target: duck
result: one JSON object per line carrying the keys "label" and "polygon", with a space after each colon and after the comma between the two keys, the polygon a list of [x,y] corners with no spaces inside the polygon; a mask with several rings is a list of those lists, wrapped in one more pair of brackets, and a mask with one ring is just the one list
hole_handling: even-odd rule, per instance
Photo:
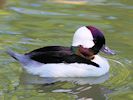
{"label": "duck", "polygon": [[99,77],[109,72],[110,65],[107,59],[99,55],[100,50],[101,51],[109,55],[114,55],[115,53],[115,51],[110,49],[105,43],[105,39],[104,34],[101,30],[93,26],[81,26],[83,27],[79,27],[75,32],[73,37],[72,44],[70,47],[60,46],[47,46],[37,49],[34,50],[24,54],[22,54],[15,52],[10,49],[6,50],[7,54],[8,54],[15,59],[21,64],[23,69],[27,71],[26,72],[33,75],[37,75],[40,77]]}

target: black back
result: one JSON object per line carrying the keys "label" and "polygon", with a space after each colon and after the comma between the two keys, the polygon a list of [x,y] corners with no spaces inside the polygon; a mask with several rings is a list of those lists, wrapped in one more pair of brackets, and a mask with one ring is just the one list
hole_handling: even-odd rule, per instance
{"label": "black back", "polygon": [[38,49],[35,50],[25,54],[26,55],[27,55],[32,59],[39,62],[47,64],[48,63],[84,63],[93,65],[97,67],[99,67],[99,65],[93,62],[92,61],[82,57],[75,54],[70,50],[72,49],[68,47],[58,46],[49,46],[45,47]]}

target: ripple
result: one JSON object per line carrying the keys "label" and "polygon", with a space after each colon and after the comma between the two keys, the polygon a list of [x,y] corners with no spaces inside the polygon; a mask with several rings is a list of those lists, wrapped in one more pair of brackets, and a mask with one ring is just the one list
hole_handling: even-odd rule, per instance
{"label": "ripple", "polygon": [[119,89],[121,89],[123,85],[124,86],[126,83],[127,85],[127,81],[126,81],[130,73],[126,65],[122,63],[119,61],[111,59],[109,59],[110,61],[111,66],[110,73],[110,78],[105,84],[109,87],[111,88],[109,89],[116,89],[114,90]]}
{"label": "ripple", "polygon": [[37,39],[27,38],[22,38],[18,43],[23,44],[27,44],[36,45],[40,45],[44,42],[42,41]]}
{"label": "ripple", "polygon": [[77,4],[75,5],[79,4],[77,5],[86,4],[87,0],[55,0],[51,2],[66,4]]}
{"label": "ripple", "polygon": [[90,84],[90,85],[95,84],[99,84],[105,82],[107,79],[108,81],[109,75],[109,73],[107,73],[107,74],[100,77],[87,77],[81,78],[83,77],[79,78],[75,77],[76,78],[66,77],[67,78],[62,77],[54,78],[55,77],[51,78],[40,78],[42,77],[32,75],[27,73],[23,73],[21,76],[21,83],[26,84],[49,84],[59,82],[71,82],[75,84],[81,85]]}
{"label": "ripple", "polygon": [[67,89],[59,89],[51,91],[54,92],[64,92],[68,93],[72,91],[73,90]]}
{"label": "ripple", "polygon": [[60,16],[65,16],[70,14],[59,13],[57,12],[49,12],[38,10],[36,10],[24,8],[10,7],[10,9],[15,11],[19,13],[28,14],[41,15],[57,15],[55,16],[59,15]]}
{"label": "ripple", "polygon": [[118,18],[114,16],[108,16],[107,19],[112,20],[116,20]]}
{"label": "ripple", "polygon": [[14,35],[18,34],[22,34],[20,32],[8,31],[0,31],[0,34],[16,34]]}
{"label": "ripple", "polygon": [[99,5],[110,6],[114,6],[119,8],[132,9],[133,9],[133,6],[131,6],[124,4],[116,2],[112,2],[114,3],[97,3],[93,5]]}
{"label": "ripple", "polygon": [[39,7],[42,5],[40,4],[35,3],[27,4],[27,3],[24,5],[28,6]]}

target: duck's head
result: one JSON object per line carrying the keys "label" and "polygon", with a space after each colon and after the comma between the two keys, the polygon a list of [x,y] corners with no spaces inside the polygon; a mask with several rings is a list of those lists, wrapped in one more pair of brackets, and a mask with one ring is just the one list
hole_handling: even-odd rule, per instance
{"label": "duck's head", "polygon": [[81,52],[83,52],[83,54],[89,52],[87,53],[92,53],[94,55],[98,53],[100,51],[101,51],[107,54],[115,54],[115,52],[107,47],[105,43],[105,38],[103,32],[96,28],[97,27],[91,26],[82,26],[84,27],[79,27],[81,28],[77,29],[73,37],[72,47],[80,47]]}

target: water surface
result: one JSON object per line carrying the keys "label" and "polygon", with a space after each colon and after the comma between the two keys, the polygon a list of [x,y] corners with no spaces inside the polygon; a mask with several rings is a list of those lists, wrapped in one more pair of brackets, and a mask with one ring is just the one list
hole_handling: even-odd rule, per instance
{"label": "water surface", "polygon": [[[133,10],[133,0],[91,0],[41,0],[0,0],[0,100],[64,100],[76,100],[74,99],[83,100],[133,100],[133,69],[133,58],[132,54],[133,48],[133,33],[132,35],[133,30],[132,26],[133,26],[132,16]],[[24,72],[19,64],[5,53],[4,52],[8,47],[18,52],[23,53],[28,52],[34,49],[45,46],[50,45],[57,45],[70,46],[71,44],[73,34],[77,28],[84,25],[93,25],[101,29],[105,33],[106,41],[110,48],[115,49],[118,55],[112,56],[108,56],[101,53],[101,55],[109,59],[110,64],[111,68],[109,73],[101,77],[97,78],[38,78],[40,77],[30,75]]]}

